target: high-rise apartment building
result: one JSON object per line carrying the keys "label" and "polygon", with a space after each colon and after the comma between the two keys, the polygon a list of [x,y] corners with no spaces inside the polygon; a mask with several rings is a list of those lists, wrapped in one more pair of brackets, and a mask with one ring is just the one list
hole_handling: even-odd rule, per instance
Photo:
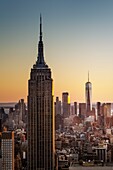
{"label": "high-rise apartment building", "polygon": [[62,103],[63,117],[65,118],[69,116],[70,115],[69,110],[70,112],[70,106],[68,102],[69,95],[68,92],[63,92],[62,95]]}
{"label": "high-rise apartment building", "polygon": [[6,131],[2,132],[2,170],[14,170],[14,132],[9,131]]}
{"label": "high-rise apartment building", "polygon": [[89,112],[92,110],[92,85],[90,81],[89,83],[89,72],[88,74],[88,82],[86,82],[85,87],[86,101],[86,111]]}
{"label": "high-rise apartment building", "polygon": [[28,82],[28,170],[53,170],[54,168],[54,156],[55,152],[54,147],[54,125],[53,104],[53,95],[52,93],[53,87],[52,83],[53,81],[51,77],[51,70],[45,62],[44,59],[43,49],[42,32],[42,24],[41,15],[40,17],[40,35],[38,47],[38,55],[37,59],[36,64],[34,64],[32,70],[31,68],[30,78]]}

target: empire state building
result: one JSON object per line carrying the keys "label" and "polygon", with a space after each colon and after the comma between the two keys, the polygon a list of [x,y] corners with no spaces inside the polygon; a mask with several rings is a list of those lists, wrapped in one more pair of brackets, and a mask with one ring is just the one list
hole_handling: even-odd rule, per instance
{"label": "empire state building", "polygon": [[40,15],[40,34],[38,48],[38,55],[37,59],[36,64],[33,65],[33,68],[31,68],[30,78],[28,82],[28,170],[53,170],[54,168],[54,156],[55,152],[54,141],[54,125],[53,104],[53,97],[52,90],[53,86],[52,83],[53,81],[51,77],[51,70],[46,63],[44,59],[43,47],[42,34],[42,19]]}

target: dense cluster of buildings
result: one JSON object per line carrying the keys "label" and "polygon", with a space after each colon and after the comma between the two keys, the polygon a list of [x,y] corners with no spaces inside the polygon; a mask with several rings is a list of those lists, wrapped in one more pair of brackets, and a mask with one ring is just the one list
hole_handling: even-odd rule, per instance
{"label": "dense cluster of buildings", "polygon": [[[27,156],[26,158],[27,150],[27,138],[26,129],[27,121],[25,118],[27,114],[27,109],[23,99],[22,99],[17,103],[13,103],[1,104],[0,107],[1,107],[0,110],[0,168],[3,170],[7,170],[11,169],[12,170],[16,169],[18,170],[22,169],[22,167],[26,166]],[[23,155],[24,153],[24,157]]]}
{"label": "dense cluster of buildings", "polygon": [[89,79],[89,72],[88,75],[88,80],[85,85],[85,91],[86,101],[83,103],[77,103],[76,101],[73,103],[69,103],[69,92],[62,92],[62,102],[57,96],[53,106],[53,82],[51,74],[51,70],[46,63],[44,59],[43,45],[42,36],[42,20],[40,15],[40,32],[38,48],[38,56],[36,62],[31,69],[30,76],[28,83],[28,98],[27,107],[23,99],[20,100],[12,106],[1,105],[0,108],[0,169],[5,170],[19,170],[23,169],[32,170],[54,170],[69,169],[69,166],[79,166],[77,165],[86,166],[102,166],[113,163],[113,126],[112,103],[103,103],[97,102],[96,104],[92,104],[92,85]]}
{"label": "dense cluster of buildings", "polygon": [[82,166],[86,166],[109,165],[113,164],[113,126],[112,103],[103,103],[99,102],[92,104],[91,94],[92,92],[92,86],[90,81],[89,83],[89,75],[88,78],[88,82],[86,82],[85,87],[86,98],[86,102],[82,103],[76,103],[78,102],[70,103],[68,102],[69,93],[66,92],[62,93],[62,101],[59,100],[59,97],[56,97],[56,100],[54,104],[55,112],[55,117],[56,143],[55,141],[56,147],[56,152],[58,156],[59,164],[59,166],[63,164],[62,162],[68,161],[69,166],[77,166],[77,164],[81,164]]}

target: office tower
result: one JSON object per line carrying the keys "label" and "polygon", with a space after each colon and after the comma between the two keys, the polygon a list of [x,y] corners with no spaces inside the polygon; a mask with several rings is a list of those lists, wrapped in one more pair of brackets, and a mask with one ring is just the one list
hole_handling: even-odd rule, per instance
{"label": "office tower", "polygon": [[106,132],[106,128],[110,128],[111,124],[111,103],[103,103],[102,106],[102,123],[105,130]]}
{"label": "office tower", "polygon": [[2,170],[14,170],[14,132],[9,131],[6,131],[2,132]]}
{"label": "office tower", "polygon": [[74,105],[70,105],[70,115],[74,115]]}
{"label": "office tower", "polygon": [[97,102],[97,117],[101,115],[101,103],[99,102]]}
{"label": "office tower", "polygon": [[111,117],[111,103],[106,103],[107,113],[106,112],[107,117]]}
{"label": "office tower", "polygon": [[18,111],[18,115],[19,121],[24,121],[25,119],[26,110],[26,106],[24,102],[24,99],[20,99],[19,102],[15,105],[15,109],[17,113]]}
{"label": "office tower", "polygon": [[64,126],[64,124],[63,115],[59,114],[55,115],[55,130],[59,130],[58,129],[62,130]]}
{"label": "office tower", "polygon": [[68,103],[68,99],[69,95],[68,92],[64,92],[63,94],[62,92],[62,104],[63,116],[64,118],[68,117],[70,113],[69,112],[69,107],[70,105]]}
{"label": "office tower", "polygon": [[86,117],[86,103],[79,103],[79,117],[83,119]]}
{"label": "office tower", "polygon": [[38,55],[37,59],[36,64],[34,64],[32,70],[31,68],[30,78],[28,82],[28,170],[53,170],[54,168],[54,124],[53,105],[53,95],[52,93],[53,87],[52,83],[53,81],[51,77],[51,70],[45,62],[44,59],[43,49],[42,32],[42,20],[40,15],[40,35],[38,47]]}
{"label": "office tower", "polygon": [[54,103],[55,111],[55,130],[61,129],[59,130],[63,129],[63,123],[64,125],[63,120],[63,116],[61,114],[61,100],[60,102],[59,97],[56,97],[56,102]]}
{"label": "office tower", "polygon": [[85,87],[86,101],[86,111],[89,112],[92,110],[92,85],[90,81],[89,83],[89,71],[88,73],[88,82],[86,82]]}
{"label": "office tower", "polygon": [[74,114],[77,115],[77,102],[74,102]]}
{"label": "office tower", "polygon": [[55,115],[60,114],[61,114],[61,101],[59,101],[59,97],[56,97],[55,108]]}
{"label": "office tower", "polygon": [[102,112],[103,108],[101,102],[97,102],[97,121],[100,128],[103,128],[104,124],[104,117]]}
{"label": "office tower", "polygon": [[103,103],[102,106],[102,115],[108,117],[112,116],[111,115],[111,103]]}
{"label": "office tower", "polygon": [[71,106],[69,102],[68,104],[68,116],[70,116],[70,110]]}

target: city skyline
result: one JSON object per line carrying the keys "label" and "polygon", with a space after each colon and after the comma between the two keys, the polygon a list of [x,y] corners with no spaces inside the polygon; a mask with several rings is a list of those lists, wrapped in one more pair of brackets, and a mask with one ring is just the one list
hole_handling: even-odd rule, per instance
{"label": "city skyline", "polygon": [[79,0],[69,2],[64,0],[55,2],[42,2],[34,0],[33,2],[27,1],[22,1],[16,2],[12,0],[9,2],[7,1],[1,2],[0,11],[0,19],[1,23],[0,36],[0,75],[1,79],[0,88],[0,102],[18,101],[20,98],[24,98],[26,102],[28,93],[27,88],[27,84],[29,77],[29,71],[36,59],[38,49],[39,21],[39,15],[42,14],[43,21],[44,25],[43,29],[44,37],[43,35],[44,43],[44,55],[47,62],[52,69],[54,84],[54,97],[59,96],[61,100],[62,92],[68,92],[70,96],[70,101],[76,101],[80,102],[85,101],[85,83],[87,80],[87,72],[90,71],[90,80],[92,84],[92,102],[100,101],[101,102],[113,102],[113,94],[112,90],[113,84],[113,80],[112,76],[113,72],[112,64],[113,60],[113,52],[112,48],[113,42],[113,36],[112,32],[113,24],[113,12],[112,8],[113,4],[112,0],[88,1]]}

